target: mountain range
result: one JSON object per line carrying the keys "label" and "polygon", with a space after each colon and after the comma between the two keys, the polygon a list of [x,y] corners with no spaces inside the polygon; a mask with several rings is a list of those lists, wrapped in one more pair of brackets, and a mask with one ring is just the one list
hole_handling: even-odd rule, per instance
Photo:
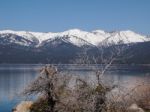
{"label": "mountain range", "polygon": [[72,29],[67,31],[55,33],[50,32],[44,33],[38,32],[22,31],[4,30],[0,31],[0,63],[66,63],[70,63],[77,58],[78,54],[83,52],[83,50],[88,48],[89,51],[94,54],[96,53],[96,49],[102,46],[106,49],[105,50],[109,49],[113,46],[123,46],[125,45],[130,46],[128,50],[128,51],[132,51],[133,57],[127,60],[126,59],[126,64],[149,64],[150,62],[150,58],[149,60],[150,55],[149,51],[150,47],[150,38],[147,36],[142,35],[129,30],[125,31],[106,32],[102,30],[97,30],[89,32],[80,30],[78,29]]}

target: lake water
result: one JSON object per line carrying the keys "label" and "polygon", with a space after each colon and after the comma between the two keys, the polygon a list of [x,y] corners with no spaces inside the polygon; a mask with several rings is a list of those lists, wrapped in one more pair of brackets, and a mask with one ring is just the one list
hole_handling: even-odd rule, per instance
{"label": "lake water", "polygon": [[[12,108],[19,102],[22,100],[26,100],[27,99],[18,96],[18,95],[30,82],[34,80],[35,77],[39,75],[40,68],[44,65],[0,65],[0,112],[11,112]],[[113,68],[105,75],[106,79],[113,80],[113,83],[120,83],[128,87],[133,86],[137,83],[143,82],[149,82],[150,80],[150,67],[148,66],[124,66],[121,65],[117,68],[119,69],[113,69]],[[82,74],[80,75],[92,78],[95,80],[92,76],[93,72],[88,68],[80,67],[76,65],[59,65],[59,69],[62,70],[66,70],[75,75]]]}

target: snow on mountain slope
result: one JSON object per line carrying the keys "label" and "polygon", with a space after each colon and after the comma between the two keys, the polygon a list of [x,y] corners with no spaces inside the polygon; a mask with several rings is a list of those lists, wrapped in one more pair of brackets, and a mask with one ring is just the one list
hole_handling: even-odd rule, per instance
{"label": "snow on mountain slope", "polygon": [[[70,30],[58,33],[50,33],[52,32],[44,33],[39,33],[29,32],[31,33],[36,37],[38,38],[40,43],[49,39],[54,39],[58,37],[66,37],[66,36],[70,37],[68,41],[69,41],[74,44],[78,46],[83,46],[81,45],[85,44],[85,42],[89,43],[93,45],[97,45],[109,35],[107,34],[102,34],[98,33],[100,34],[96,34],[92,32],[90,32],[82,31],[78,29],[72,29],[74,30]],[[79,40],[84,40],[84,43],[83,43]]]}
{"label": "snow on mountain slope", "polygon": [[25,38],[31,41],[33,41],[36,37],[35,38],[33,34],[32,36],[32,33],[25,31],[18,31],[6,30],[2,30],[4,31],[0,31],[0,34],[14,34]]}
{"label": "snow on mountain slope", "polygon": [[127,30],[127,31],[114,32],[110,33],[110,37],[109,35],[104,41],[103,39],[102,44],[106,45],[115,44],[125,44],[134,43],[143,42],[150,41],[150,39],[145,36],[141,35],[131,31]]}
{"label": "snow on mountain slope", "polygon": [[[81,47],[85,45],[90,46],[94,46],[94,45],[76,36],[72,35],[64,35],[62,36],[58,36],[54,38],[49,39],[42,42],[39,46],[43,46],[50,43],[51,45],[51,42],[55,43],[59,44],[57,43],[63,42],[72,44],[76,46]],[[55,41],[60,41],[58,42],[53,42]]]}
{"label": "snow on mountain slope", "polygon": [[18,31],[6,30],[2,30],[4,31],[0,31],[0,38],[2,42],[2,38],[4,42],[8,42],[9,43],[4,43],[2,44],[14,43],[25,46],[31,46],[33,44],[37,44],[38,43],[38,39],[31,34],[31,33],[24,31]]}
{"label": "snow on mountain slope", "polygon": [[145,36],[138,34],[135,33],[131,31],[127,31],[113,32],[111,33],[100,30],[96,30],[91,32],[82,31],[78,29],[74,29],[66,31],[57,33],[47,32],[49,33],[34,32],[18,31],[6,30],[0,31],[0,39],[2,38],[9,37],[6,35],[10,34],[18,36],[22,39],[22,41],[18,41],[15,37],[14,39],[15,36],[13,36],[10,38],[14,41],[11,42],[17,43],[21,45],[30,46],[32,42],[33,43],[36,43],[36,47],[44,45],[43,43],[53,41],[56,39],[57,40],[58,38],[62,40],[63,41],[68,42],[80,47],[84,45],[90,45],[97,46],[101,44],[101,43],[106,44],[115,44],[126,43],[124,44],[131,43],[142,42],[146,41],[150,41],[150,38],[148,38]]}
{"label": "snow on mountain slope", "polygon": [[31,41],[33,41],[33,37],[34,38],[38,39],[39,43],[37,46],[40,46],[42,43],[43,42],[47,40],[52,40],[58,37],[62,37],[62,38],[67,36],[70,37],[68,41],[75,45],[80,46],[84,45],[85,44],[97,45],[108,36],[107,34],[103,35],[105,34],[90,32],[82,31],[78,29],[72,29],[74,30],[70,30],[58,33],[54,33],[48,32],[48,33],[32,32],[18,31],[14,31],[8,30],[0,31],[0,34],[14,34],[25,38]]}

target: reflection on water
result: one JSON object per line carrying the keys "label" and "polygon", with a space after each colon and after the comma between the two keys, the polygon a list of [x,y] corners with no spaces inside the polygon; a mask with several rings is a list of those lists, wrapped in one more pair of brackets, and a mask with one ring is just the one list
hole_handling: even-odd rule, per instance
{"label": "reflection on water", "polygon": [[[12,107],[14,107],[20,99],[18,99],[18,96],[15,96],[19,93],[39,74],[39,69],[43,66],[41,65],[0,65],[0,112],[11,112]],[[122,69],[118,71],[115,71],[107,72],[107,75],[105,75],[104,82],[106,81],[107,83],[120,84],[127,86],[125,87],[130,87],[136,85],[136,84],[144,81],[145,82],[149,82],[149,70],[142,70],[137,69],[132,71],[131,66],[129,71],[127,68],[127,66],[125,70]],[[80,69],[81,70],[68,71],[72,74],[76,75],[80,74],[80,76],[86,77],[86,78],[94,81],[95,79],[94,75],[93,77],[94,72],[82,70]],[[66,68],[66,65],[65,66]],[[73,69],[73,66],[72,67]]]}
{"label": "reflection on water", "polygon": [[[102,77],[103,83],[107,83],[109,86],[110,84],[113,85],[111,84],[116,85],[121,85],[127,88],[131,88],[137,86],[135,85],[142,84],[144,81],[145,85],[146,83],[150,83],[150,72],[148,71],[142,71],[134,70],[130,70],[122,71],[124,70],[120,70],[118,71],[110,71],[106,72],[104,76]],[[95,82],[96,78],[95,72],[89,71],[72,71],[71,73],[74,75],[78,75],[78,73],[81,77],[81,75],[85,78],[86,75],[86,79],[91,81],[94,82]]]}
{"label": "reflection on water", "polygon": [[18,98],[17,94],[21,92],[26,86],[26,85],[34,79],[38,73],[39,69],[38,71],[39,66],[30,66],[14,65],[6,65],[2,66],[1,64],[0,69],[0,112],[11,112],[12,107],[15,105],[16,105],[18,99],[16,98]]}

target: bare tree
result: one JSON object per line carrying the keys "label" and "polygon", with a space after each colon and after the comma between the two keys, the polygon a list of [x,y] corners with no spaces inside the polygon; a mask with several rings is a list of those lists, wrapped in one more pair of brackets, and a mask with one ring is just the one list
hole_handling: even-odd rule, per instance
{"label": "bare tree", "polygon": [[47,67],[43,68],[43,69],[41,73],[43,74],[37,78],[25,91],[24,94],[28,94],[28,95],[32,94],[36,93],[34,94],[38,94],[40,93],[45,95],[47,99],[48,103],[48,104],[50,107],[50,109],[47,109],[51,112],[54,112],[54,108],[55,104],[58,99],[57,100],[57,96],[54,91],[54,80],[58,80],[55,78],[54,79],[55,75],[56,73],[57,75],[57,69],[53,67]]}
{"label": "bare tree", "polygon": [[94,88],[95,88],[94,95],[93,106],[94,108],[93,112],[106,112],[108,108],[109,108],[107,104],[108,104],[106,96],[108,92],[110,92],[114,87],[115,89],[116,85],[109,85],[109,86],[104,84],[102,79],[106,72],[111,68],[113,63],[121,61],[131,57],[131,54],[128,53],[127,55],[126,51],[128,50],[128,46],[124,45],[120,46],[115,45],[117,46],[111,46],[106,48],[105,46],[101,46],[98,48],[97,49],[97,54],[95,55],[89,55],[88,50],[86,49],[81,53],[75,63],[77,62],[78,63],[83,65],[84,63],[87,66],[94,64],[94,66],[93,70],[95,73],[97,82]]}

